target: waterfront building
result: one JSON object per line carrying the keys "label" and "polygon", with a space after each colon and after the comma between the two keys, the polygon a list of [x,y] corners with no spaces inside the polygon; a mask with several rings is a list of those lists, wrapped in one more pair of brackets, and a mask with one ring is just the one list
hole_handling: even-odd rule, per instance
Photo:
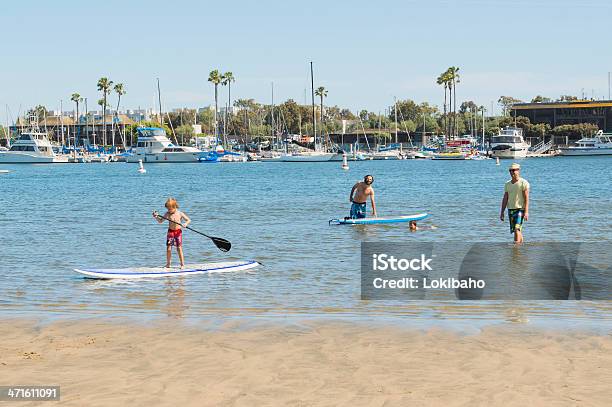
{"label": "waterfront building", "polygon": [[562,125],[567,125],[583,123],[591,123],[596,125],[605,132],[612,132],[612,100],[577,100],[573,101],[556,102],[538,103],[518,103],[511,106],[510,110],[512,116],[523,116],[528,118],[533,124],[546,123],[552,128]]}
{"label": "waterfront building", "polygon": [[[122,136],[125,132],[126,126],[138,123],[124,113],[117,114],[108,110],[104,121],[101,111],[97,112],[89,112],[88,117],[81,115],[78,121],[74,119],[74,113],[67,112],[67,115],[46,115],[39,119],[39,127],[48,134],[49,139],[67,144],[70,139],[72,144],[76,138],[78,144],[82,145],[87,138],[91,144],[101,144],[104,131],[104,122],[106,122],[106,130],[107,144],[112,144],[113,135],[115,139],[115,145],[123,145]],[[26,120],[20,117],[14,125],[9,127],[11,134],[16,135],[21,133],[27,129],[29,125]],[[126,139],[126,144],[131,145],[130,141]]]}

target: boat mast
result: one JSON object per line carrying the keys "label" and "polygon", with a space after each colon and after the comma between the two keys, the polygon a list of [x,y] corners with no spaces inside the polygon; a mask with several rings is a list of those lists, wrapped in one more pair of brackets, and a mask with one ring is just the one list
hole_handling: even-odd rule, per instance
{"label": "boat mast", "polygon": [[161,98],[160,87],[159,78],[157,78],[157,85],[158,95],[159,111],[160,125],[163,129],[163,118],[162,109]]}
{"label": "boat mast", "polygon": [[316,141],[317,143],[316,132],[316,124],[315,103],[314,86],[313,67],[313,63],[311,60],[310,64],[311,82],[311,89],[312,109],[313,127],[314,143],[314,147],[315,151],[317,150],[317,146]]}
{"label": "boat mast", "polygon": [[61,138],[62,148],[65,144],[65,140],[63,122],[63,102],[64,101],[60,100],[60,124]]}
{"label": "boat mast", "polygon": [[274,116],[274,85],[272,81],[271,84],[271,127],[272,145],[271,149],[274,149],[273,148],[276,143],[275,127]]}
{"label": "boat mast", "polygon": [[394,105],[395,123],[395,142],[397,145],[398,141],[398,131],[397,112],[397,99],[398,98],[394,97]]}
{"label": "boat mast", "polygon": [[484,150],[485,148],[485,109],[483,105],[482,107],[482,145]]}
{"label": "boat mast", "polygon": [[9,117],[9,111],[8,104],[5,105],[6,115],[6,128],[4,134],[6,138],[7,142],[7,143],[6,147],[10,149],[11,145],[10,140],[10,136]]}
{"label": "boat mast", "polygon": [[88,118],[88,111],[87,100],[87,96],[84,100],[86,113],[86,126],[85,130],[86,134],[87,142],[89,145],[89,135]]}

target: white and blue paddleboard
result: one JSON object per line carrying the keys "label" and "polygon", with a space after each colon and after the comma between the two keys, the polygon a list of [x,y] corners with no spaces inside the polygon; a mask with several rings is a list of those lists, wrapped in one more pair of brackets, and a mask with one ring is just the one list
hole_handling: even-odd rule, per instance
{"label": "white and blue paddleboard", "polygon": [[397,223],[423,220],[430,215],[427,213],[419,213],[421,214],[409,215],[402,215],[394,216],[378,217],[355,219],[333,219],[329,221],[329,225],[359,225],[382,224]]}
{"label": "white and blue paddleboard", "polygon": [[178,267],[167,268],[159,267],[142,267],[111,269],[98,269],[92,268],[74,269],[75,271],[84,275],[89,278],[102,279],[128,279],[145,278],[168,277],[218,273],[242,271],[252,269],[261,265],[256,261],[235,261],[231,262],[217,262],[186,265],[182,270]]}

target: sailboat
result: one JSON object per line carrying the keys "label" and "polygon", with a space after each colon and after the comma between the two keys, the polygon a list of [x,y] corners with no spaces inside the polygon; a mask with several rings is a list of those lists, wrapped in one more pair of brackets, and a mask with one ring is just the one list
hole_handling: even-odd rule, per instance
{"label": "sailboat", "polygon": [[313,151],[294,152],[285,154],[279,157],[278,161],[285,162],[324,162],[331,161],[335,154],[335,153],[326,152],[321,150],[321,145],[317,144],[316,114],[315,109],[314,89],[313,66],[312,62],[310,62],[312,104],[312,114],[313,124],[314,142],[315,150]]}
{"label": "sailboat", "polygon": [[398,160],[403,158],[401,151],[401,145],[398,141],[398,132],[397,109],[397,103],[396,99],[394,103],[395,105],[395,143],[388,146],[379,146],[378,151],[372,152],[372,160]]}

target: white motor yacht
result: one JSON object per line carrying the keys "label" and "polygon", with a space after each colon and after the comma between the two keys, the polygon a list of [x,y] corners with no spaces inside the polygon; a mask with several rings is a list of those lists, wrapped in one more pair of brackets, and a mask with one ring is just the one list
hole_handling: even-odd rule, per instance
{"label": "white motor yacht", "polygon": [[38,121],[35,115],[29,116],[29,128],[25,131],[21,133],[19,138],[14,142],[8,151],[0,151],[0,164],[38,164],[49,163],[68,162],[67,157],[56,155],[53,150],[52,145],[49,140],[46,132],[41,131],[38,125]]}
{"label": "white motor yacht", "polygon": [[522,128],[507,127],[502,129],[498,135],[492,137],[491,146],[492,156],[498,158],[508,158],[510,159],[525,158],[530,146],[524,141]]}
{"label": "white motor yacht", "polygon": [[284,162],[323,162],[330,161],[335,154],[333,153],[322,152],[312,151],[306,151],[304,152],[297,152],[281,155],[279,161]]}
{"label": "white motor yacht", "polygon": [[137,144],[133,151],[133,155],[125,158],[127,162],[133,162],[137,163],[140,160],[145,163],[190,162],[198,162],[203,152],[194,147],[174,145],[167,136],[163,128],[150,127],[137,128],[138,136]]}
{"label": "white motor yacht", "polygon": [[581,156],[604,155],[612,155],[612,135],[604,133],[600,129],[593,137],[583,138],[577,141],[574,146],[563,147],[559,148],[559,154],[566,156]]}

